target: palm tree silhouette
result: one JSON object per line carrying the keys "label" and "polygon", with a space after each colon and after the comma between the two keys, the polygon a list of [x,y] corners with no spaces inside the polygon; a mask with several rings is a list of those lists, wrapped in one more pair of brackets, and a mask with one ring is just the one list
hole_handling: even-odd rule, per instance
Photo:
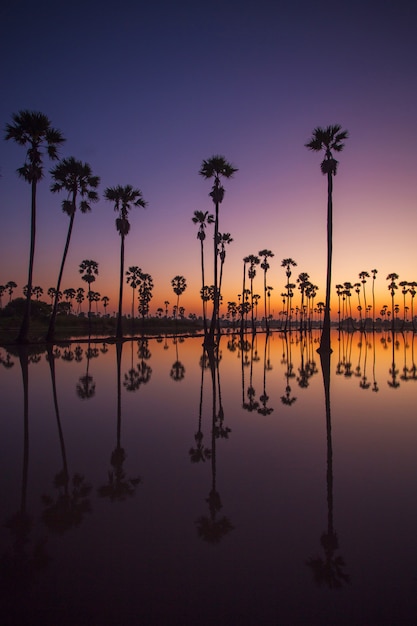
{"label": "palm tree silhouette", "polygon": [[[220,271],[218,288],[219,296],[219,311],[220,309],[220,304],[223,299],[221,290],[222,288],[223,271],[226,255],[226,244],[228,245],[234,241],[229,233],[225,233],[223,234],[219,232],[218,235],[218,252],[220,259]],[[220,313],[217,320],[218,324],[218,330],[220,333],[219,327]]]}
{"label": "palm tree silhouette", "polygon": [[290,295],[291,287],[290,287],[291,267],[296,267],[297,263],[291,258],[284,258],[281,263],[281,267],[285,267],[287,280],[286,286],[287,294],[287,312],[285,324],[285,330],[287,330],[287,326],[290,316]]}
{"label": "palm tree silhouette", "polygon": [[338,538],[334,529],[333,510],[333,457],[331,423],[330,390],[330,361],[331,357],[330,352],[321,352],[320,357],[323,377],[323,381],[325,396],[326,420],[327,456],[326,482],[327,486],[327,530],[322,534],[320,542],[324,551],[324,559],[320,556],[312,557],[308,559],[306,563],[311,569],[313,573],[315,581],[319,586],[326,584],[330,589],[339,588],[345,583],[350,582],[350,577],[344,572],[345,562],[342,556],[335,554],[339,547]]}
{"label": "palm tree silhouette", "polygon": [[249,255],[247,258],[249,263],[248,276],[250,280],[251,310],[251,320],[252,332],[255,332],[254,309],[253,281],[256,276],[256,271],[255,266],[259,264],[260,260],[258,256],[254,255]]}
{"label": "palm tree silhouette", "polygon": [[28,334],[30,321],[31,299],[36,231],[36,210],[37,186],[43,176],[43,153],[45,149],[50,160],[56,160],[58,156],[58,146],[64,142],[64,138],[59,130],[52,127],[49,118],[43,113],[26,110],[22,110],[12,116],[13,124],[6,124],[6,140],[12,139],[21,146],[28,146],[24,165],[18,169],[18,175],[31,185],[31,227],[28,278],[27,284],[28,288],[24,313],[19,333],[16,342],[23,343],[28,342]]}
{"label": "palm tree silhouette", "polygon": [[[8,291],[9,297],[9,303],[11,302],[13,293],[15,288],[17,288],[17,284],[13,281],[8,281],[5,286],[6,290]],[[28,292],[26,292],[26,296],[28,296]]]}
{"label": "palm tree silhouette", "polygon": [[266,331],[268,334],[269,330],[268,314],[267,305],[267,282],[266,280],[267,272],[270,267],[268,262],[268,258],[271,258],[275,255],[269,249],[264,249],[258,252],[259,257],[262,257],[262,261],[260,266],[264,273],[264,314]]}
{"label": "palm tree silhouette", "polygon": [[177,313],[179,309],[179,299],[182,294],[186,289],[187,287],[186,280],[183,276],[177,275],[171,280],[171,284],[174,292],[177,296],[177,300],[176,307],[175,317],[177,317]]}
{"label": "palm tree silhouette", "polygon": [[391,316],[392,314],[391,323],[391,328],[393,332],[395,328],[395,291],[399,288],[395,281],[399,279],[399,275],[395,273],[389,273],[386,279],[391,281],[388,286],[388,290],[390,291],[391,297]]}
{"label": "palm tree silhouette", "polygon": [[214,183],[210,195],[215,206],[214,255],[214,295],[212,319],[208,335],[205,339],[205,344],[209,347],[215,347],[215,342],[214,337],[217,326],[217,320],[219,312],[219,296],[218,287],[219,283],[218,270],[218,255],[217,248],[218,244],[219,222],[219,206],[223,200],[225,191],[221,183],[221,178],[230,179],[237,170],[230,163],[226,161],[225,157],[220,155],[215,155],[207,160],[203,160],[199,173],[203,178],[207,179],[214,178]]}
{"label": "palm tree silhouette", "polygon": [[[57,281],[56,292],[60,291],[61,283],[65,264],[69,248],[77,206],[77,199],[80,212],[85,213],[91,210],[91,203],[98,201],[98,195],[96,191],[100,180],[99,176],[93,176],[91,168],[89,164],[78,161],[72,156],[61,161],[51,172],[52,177],[54,181],[51,186],[51,190],[54,194],[63,190],[68,194],[68,199],[62,200],[62,209],[70,218],[65,246]],[[57,313],[58,301],[57,297],[55,297],[52,313],[46,338],[47,341],[53,341],[54,337],[56,317]]]}
{"label": "palm tree silhouette", "polygon": [[132,319],[132,328],[133,326],[133,321],[135,316],[134,313],[134,308],[135,290],[139,285],[141,281],[141,277],[142,271],[138,266],[130,266],[126,272],[126,281],[132,288],[132,311],[131,315]]}
{"label": "palm tree silhouette", "polygon": [[311,150],[320,152],[324,149],[325,157],[321,164],[321,170],[322,174],[327,176],[328,189],[327,214],[327,266],[325,307],[323,325],[320,344],[319,351],[331,352],[330,327],[330,307],[331,285],[332,259],[332,234],[333,212],[332,191],[333,193],[333,177],[337,172],[338,161],[333,158],[333,152],[339,152],[343,149],[344,145],[343,141],[348,138],[348,131],[341,131],[341,126],[337,124],[328,126],[324,129],[320,127],[314,128],[312,139],[304,146]]}
{"label": "palm tree silhouette", "polygon": [[147,204],[142,197],[142,192],[138,189],[134,189],[131,185],[119,186],[106,188],[104,195],[106,199],[114,203],[114,209],[118,214],[116,221],[116,228],[119,233],[121,238],[120,261],[120,273],[119,296],[118,314],[116,335],[117,339],[121,339],[123,335],[122,326],[122,307],[123,293],[124,271],[124,240],[130,230],[130,224],[128,220],[128,216],[129,212],[132,207],[140,207],[145,208]]}
{"label": "palm tree silhouette", "polygon": [[[192,218],[193,223],[200,225],[197,233],[197,237],[200,241],[201,259],[202,285],[202,293],[206,292],[205,291],[205,276],[204,253],[204,241],[206,237],[205,230],[208,224],[212,224],[215,220],[214,216],[207,211],[205,212],[196,210],[198,211],[194,211],[194,215]],[[206,301],[203,297],[202,299],[203,315],[203,320],[204,334],[206,338],[207,332],[206,302]]]}
{"label": "palm tree silhouette", "polygon": [[98,263],[95,261],[86,259],[81,262],[79,266],[79,273],[83,275],[81,277],[88,285],[88,292],[89,310],[88,315],[91,322],[91,284],[97,279],[95,278],[98,274]]}
{"label": "palm tree silhouette", "polygon": [[136,487],[141,481],[141,477],[128,478],[123,466],[126,459],[126,454],[124,449],[121,444],[121,367],[123,342],[117,342],[116,347],[117,369],[117,429],[116,446],[111,455],[110,462],[112,468],[108,473],[108,483],[98,488],[98,496],[109,498],[111,502],[119,501],[123,501],[128,497],[135,495]]}

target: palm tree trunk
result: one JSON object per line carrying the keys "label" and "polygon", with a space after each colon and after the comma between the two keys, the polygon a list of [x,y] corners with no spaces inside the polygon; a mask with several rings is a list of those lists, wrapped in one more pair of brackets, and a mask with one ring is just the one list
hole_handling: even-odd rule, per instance
{"label": "palm tree trunk", "polygon": [[75,216],[75,197],[74,200],[73,210],[69,224],[66,242],[60,268],[57,284],[55,297],[53,309],[48,330],[46,337],[46,341],[53,341],[54,337],[56,316],[57,315],[58,297],[58,293],[59,293],[65,264],[70,242],[72,234],[73,225]]}
{"label": "palm tree trunk", "polygon": [[30,319],[33,276],[34,257],[36,233],[36,195],[37,181],[33,179],[31,189],[31,229],[30,252],[29,258],[28,279],[27,288],[26,305],[20,329],[17,339],[18,343],[28,343],[28,335]]}
{"label": "palm tree trunk", "polygon": [[123,335],[122,328],[122,311],[123,289],[124,265],[124,236],[125,235],[121,234],[121,242],[120,265],[120,276],[119,297],[118,314],[116,335],[117,339],[121,339]]}
{"label": "palm tree trunk", "polygon": [[330,306],[331,284],[332,258],[332,198],[333,182],[332,175],[329,171],[327,175],[328,181],[328,194],[327,217],[327,263],[326,286],[325,307],[324,314],[323,327],[319,350],[318,348],[319,353],[331,353],[330,324]]}
{"label": "palm tree trunk", "polygon": [[205,277],[204,256],[204,252],[203,241],[204,240],[200,239],[201,245],[201,258],[202,280],[202,301],[203,315],[203,319],[204,337],[207,338],[207,324],[206,311],[205,288]]}
{"label": "palm tree trunk", "polygon": [[211,347],[215,345],[214,336],[217,323],[218,307],[219,298],[218,297],[218,262],[217,247],[218,233],[219,211],[219,203],[216,199],[215,208],[215,218],[214,241],[214,292],[213,309],[211,323],[208,338],[208,343]]}

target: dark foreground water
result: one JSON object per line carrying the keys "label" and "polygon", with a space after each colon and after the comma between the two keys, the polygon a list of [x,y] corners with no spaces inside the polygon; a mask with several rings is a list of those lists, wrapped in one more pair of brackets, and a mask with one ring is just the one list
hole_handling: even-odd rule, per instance
{"label": "dark foreground water", "polygon": [[218,368],[202,358],[201,338],[178,340],[166,338],[126,342],[121,350],[94,340],[89,344],[55,347],[53,354],[10,354],[0,348],[0,498],[1,624],[68,625],[243,625],[395,626],[417,625],[417,373],[414,357],[417,340],[412,334],[333,334],[330,368],[322,370],[315,336],[268,337],[222,338]]}

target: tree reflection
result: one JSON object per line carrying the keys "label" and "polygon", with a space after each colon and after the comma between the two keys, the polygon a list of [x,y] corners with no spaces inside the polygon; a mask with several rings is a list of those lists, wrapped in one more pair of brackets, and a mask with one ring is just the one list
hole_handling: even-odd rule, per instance
{"label": "tree reflection", "polygon": [[200,361],[201,374],[199,407],[198,428],[194,436],[196,446],[189,449],[189,455],[192,463],[196,463],[203,462],[211,458],[211,450],[205,447],[203,442],[202,419],[203,400],[204,380],[204,374],[206,370],[210,366],[207,354],[205,348],[203,348],[203,352]]}
{"label": "tree reflection", "polygon": [[292,360],[292,337],[291,333],[286,333],[283,337],[283,341],[285,342],[283,349],[283,357],[282,364],[286,365],[285,377],[286,379],[285,395],[280,396],[281,401],[284,405],[291,406],[295,402],[297,398],[292,395],[292,389],[290,383],[291,379],[295,378],[294,367]]}
{"label": "tree reflection", "polygon": [[336,553],[339,548],[338,539],[337,535],[334,529],[333,514],[333,467],[332,463],[333,459],[332,444],[331,421],[330,394],[330,366],[331,354],[326,352],[320,352],[320,358],[323,376],[323,380],[325,396],[326,418],[327,454],[327,469],[326,473],[327,493],[327,505],[328,509],[327,518],[327,530],[322,534],[320,542],[324,552],[324,557],[320,556],[310,557],[306,563],[312,570],[315,582],[320,586],[325,585],[332,589],[339,588],[345,583],[350,582],[350,577],[344,572],[345,562],[342,556]]}
{"label": "tree reflection", "polygon": [[265,336],[264,350],[263,365],[263,391],[260,397],[260,401],[261,405],[258,409],[258,413],[265,416],[271,414],[274,410],[273,408],[268,406],[269,397],[267,393],[266,376],[267,371],[273,370],[271,365],[269,349],[270,343],[270,337],[268,325],[267,326],[267,332]]}
{"label": "tree reflection", "polygon": [[175,381],[183,381],[185,374],[185,368],[183,364],[179,361],[178,352],[178,338],[174,336],[173,342],[176,348],[176,360],[172,366],[170,373],[170,377]]}
{"label": "tree reflection", "polygon": [[142,384],[148,383],[151,377],[152,371],[151,367],[146,362],[146,360],[150,359],[151,355],[149,348],[149,340],[145,338],[140,338],[137,343],[138,347],[137,355],[141,359],[134,368],[133,361],[133,341],[131,341],[131,366],[128,372],[124,376],[124,380],[123,385],[127,391],[135,391],[139,389]]}
{"label": "tree reflection", "polygon": [[122,341],[117,341],[116,346],[117,370],[117,429],[116,446],[111,455],[110,460],[111,469],[108,472],[108,482],[98,489],[98,496],[109,498],[110,501],[122,501],[134,495],[137,486],[141,481],[140,477],[128,478],[124,468],[124,463],[126,459],[126,454],[124,449],[121,445],[121,366],[123,343]]}
{"label": "tree reflection", "polygon": [[59,533],[63,533],[72,527],[77,526],[83,521],[85,514],[90,512],[90,502],[88,497],[92,489],[81,474],[76,473],[71,477],[68,468],[66,449],[60,415],[56,383],[55,358],[51,347],[49,344],[47,357],[50,369],[55,414],[57,423],[62,460],[62,468],[55,476],[53,483],[54,487],[57,491],[55,498],[49,495],[43,495],[42,500],[44,507],[42,518],[46,526],[51,530]]}
{"label": "tree reflection", "polygon": [[[208,503],[209,515],[203,515],[198,518],[195,523],[197,528],[198,536],[209,543],[215,544],[219,543],[224,536],[234,529],[229,519],[225,516],[219,515],[223,507],[221,500],[220,494],[217,489],[216,445],[218,438],[227,438],[231,428],[224,427],[224,414],[221,397],[218,350],[220,348],[207,348],[207,357],[211,374],[212,408],[211,471],[212,478],[211,487],[206,502]],[[219,405],[217,408],[217,401]]]}
{"label": "tree reflection", "polygon": [[[86,358],[87,362],[86,367],[86,371],[85,375],[81,376],[76,386],[77,396],[82,399],[89,399],[95,396],[95,391],[96,385],[93,378],[89,372],[89,367],[91,358],[98,356],[98,350],[96,354],[95,349],[91,349],[90,344],[90,335],[88,341],[88,347],[86,353]],[[77,349],[76,351],[76,361],[77,359]]]}
{"label": "tree reflection", "polygon": [[29,365],[31,355],[28,345],[24,344],[17,348],[21,370],[23,387],[23,457],[20,502],[19,510],[6,520],[5,527],[9,529],[13,538],[12,550],[7,550],[1,555],[0,564],[2,595],[5,599],[10,601],[17,589],[27,589],[35,580],[39,572],[48,565],[49,559],[46,550],[46,539],[42,538],[37,540],[29,549],[30,535],[33,529],[33,519],[27,510],[27,496],[29,465]]}

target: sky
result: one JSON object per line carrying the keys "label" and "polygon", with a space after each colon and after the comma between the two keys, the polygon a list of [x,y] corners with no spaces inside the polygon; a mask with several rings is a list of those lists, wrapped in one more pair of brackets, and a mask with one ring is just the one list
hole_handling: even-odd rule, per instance
{"label": "sky", "polygon": [[[84,258],[99,262],[99,275],[93,289],[110,298],[109,312],[117,311],[121,240],[116,230],[114,206],[103,198],[106,187],[129,184],[141,190],[148,207],[131,209],[131,228],[125,243],[125,269],[134,264],[152,275],[155,287],[151,310],[176,301],[170,282],[175,275],[185,276],[188,287],[179,300],[187,313],[200,313],[200,244],[192,217],[196,210],[215,212],[209,194],[212,183],[198,175],[203,160],[220,153],[239,171],[225,183],[226,194],[220,209],[220,232],[229,232],[234,240],[227,248],[223,285],[224,302],[236,300],[242,289],[243,258],[266,248],[273,252],[267,281],[274,289],[270,306],[277,315],[286,278],[280,261],[291,256],[297,263],[292,280],[305,271],[319,288],[316,301],[325,300],[327,183],[320,170],[321,155],[305,149],[315,127],[338,123],[349,133],[334,182],[333,267],[332,283],[357,282],[359,272],[377,269],[377,309],[390,300],[385,276],[395,271],[401,280],[417,280],[415,235],[417,224],[417,122],[416,39],[417,5],[414,0],[343,1],[271,0],[157,1],[80,2],[9,0],[0,9],[1,124],[0,161],[0,285],[12,280],[18,284],[15,297],[27,282],[30,233],[30,186],[15,174],[25,159],[25,148],[4,140],[6,124],[12,122],[12,114],[24,109],[43,112],[67,139],[60,149],[60,158],[72,156],[88,164],[100,178],[99,199],[89,214],[77,213],[61,288],[85,286],[77,269]],[[45,176],[38,188],[38,220],[33,283],[47,289],[56,283],[69,220],[60,207],[65,195],[50,193],[52,163],[45,157]],[[212,231],[207,231],[207,283],[212,283],[211,263]],[[124,311],[131,311],[131,288],[125,286]],[[262,294],[262,271],[258,269],[254,290]],[[338,311],[334,300],[332,314]]]}

